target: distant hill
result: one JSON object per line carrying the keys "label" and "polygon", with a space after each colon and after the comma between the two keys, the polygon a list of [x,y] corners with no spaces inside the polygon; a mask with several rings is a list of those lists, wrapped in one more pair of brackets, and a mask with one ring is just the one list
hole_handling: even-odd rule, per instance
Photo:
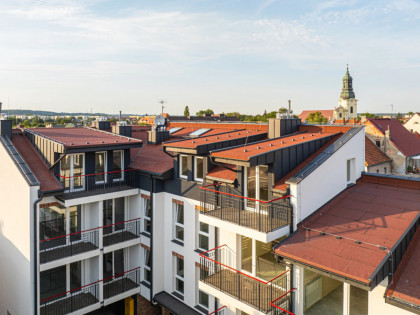
{"label": "distant hill", "polygon": [[[76,116],[118,116],[118,114],[113,114],[115,115],[103,113],[96,113],[78,112],[74,113],[62,112],[56,112],[48,111],[36,110],[14,109],[10,109],[8,110],[2,110],[3,113],[5,113],[10,116],[17,115],[31,115],[52,116],[69,116],[67,115]],[[123,117],[124,116],[134,115],[133,114],[129,114],[123,113]]]}

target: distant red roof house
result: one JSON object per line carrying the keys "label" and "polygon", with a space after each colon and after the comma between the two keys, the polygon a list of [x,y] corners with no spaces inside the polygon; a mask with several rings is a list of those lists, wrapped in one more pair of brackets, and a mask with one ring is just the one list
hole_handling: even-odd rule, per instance
{"label": "distant red roof house", "polygon": [[333,116],[334,110],[304,110],[298,117],[300,118],[302,122],[305,122],[307,117],[312,113],[319,112],[321,113],[323,117],[327,118],[329,120],[333,119]]}
{"label": "distant red roof house", "polygon": [[371,166],[379,164],[390,161],[391,159],[385,154],[367,137],[365,137],[365,165],[367,166]]}
{"label": "distant red roof house", "polygon": [[420,135],[417,131],[414,133],[416,137],[420,139]]}
{"label": "distant red roof house", "polygon": [[[375,133],[385,136],[388,129],[390,132],[390,140],[395,146],[404,156],[408,157],[415,156],[420,154],[420,139],[413,134],[408,131],[397,119],[393,118],[370,118],[365,121],[364,124],[365,125],[372,128],[366,128],[366,133]],[[375,130],[371,131],[373,127]]]}

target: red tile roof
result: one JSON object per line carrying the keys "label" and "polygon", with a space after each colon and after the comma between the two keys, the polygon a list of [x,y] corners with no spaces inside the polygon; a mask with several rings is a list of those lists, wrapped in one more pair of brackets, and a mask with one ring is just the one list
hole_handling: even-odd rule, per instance
{"label": "red tile roof", "polygon": [[399,150],[403,154],[408,157],[420,154],[420,140],[413,134],[408,131],[397,119],[393,118],[392,119],[386,118],[369,118],[366,123],[370,123],[379,131],[384,135],[386,130],[390,130],[391,136],[390,135],[391,141]]}
{"label": "red tile roof", "polygon": [[394,299],[405,301],[409,304],[413,304],[420,308],[420,270],[419,266],[420,258],[420,229],[418,229],[411,240],[409,245],[393,277],[392,283],[386,293],[387,298],[396,298]]}
{"label": "red tile roof", "polygon": [[321,113],[323,117],[327,118],[329,120],[333,118],[333,116],[334,110],[304,110],[298,117],[300,118],[302,122],[305,122],[307,117],[312,113],[319,112]]}
{"label": "red tile roof", "polygon": [[221,151],[212,152],[211,156],[216,157],[230,159],[235,160],[248,161],[252,157],[264,153],[298,144],[307,142],[323,138],[337,134],[335,133],[304,133],[302,134],[296,134],[281,138],[271,139],[261,142],[249,144],[245,146],[238,147]]}
{"label": "red tile roof", "polygon": [[305,167],[334,142],[340,138],[342,134],[338,134],[331,139],[331,140],[326,143],[320,148],[301,163],[290,172],[287,174],[282,178],[276,182],[273,188],[273,190],[275,190],[285,192],[287,188],[287,186],[286,181],[292,177],[294,175]]}
{"label": "red tile roof", "polygon": [[[221,166],[216,166],[215,168],[209,171],[206,177],[211,180],[219,180],[225,182],[233,182],[236,178],[236,174],[234,171],[224,168]],[[236,170],[236,165],[228,164],[226,164],[226,166],[232,169]]]}
{"label": "red tile roof", "polygon": [[416,130],[414,133],[416,137],[420,139],[420,135]]}
{"label": "red tile roof", "polygon": [[[392,248],[417,216],[420,210],[420,196],[419,189],[389,186],[393,183],[398,183],[405,180],[387,181],[380,176],[372,180],[365,175],[356,184],[337,196],[299,225],[296,233],[275,248],[275,253],[281,256],[310,265],[323,270],[364,283],[368,285],[375,270],[386,256],[388,251],[378,248],[382,246]],[[358,245],[355,240],[364,242]],[[337,239],[336,235],[343,237],[343,239]],[[378,184],[370,181],[384,182]],[[321,236],[320,232],[328,234]]]}
{"label": "red tile roof", "polygon": [[141,141],[98,130],[91,128],[81,128],[34,128],[24,129],[39,135],[40,135],[62,144],[68,148],[81,147],[104,146],[114,145],[135,144],[141,145]]}
{"label": "red tile roof", "polygon": [[218,123],[212,122],[169,122],[167,125],[167,129],[170,129],[174,127],[193,128],[197,130],[203,128],[219,129],[238,130],[242,129],[249,130],[257,130],[268,131],[268,123],[257,124],[259,123],[249,123],[227,122]]}
{"label": "red tile roof", "polygon": [[390,161],[392,160],[376,146],[369,138],[365,136],[365,164],[368,166],[376,165]]}
{"label": "red tile roof", "polygon": [[13,130],[12,141],[13,144],[23,159],[37,179],[40,184],[40,190],[44,192],[46,191],[59,190],[63,188],[56,179],[53,174],[49,169],[47,165],[38,152],[25,135],[19,130]]}

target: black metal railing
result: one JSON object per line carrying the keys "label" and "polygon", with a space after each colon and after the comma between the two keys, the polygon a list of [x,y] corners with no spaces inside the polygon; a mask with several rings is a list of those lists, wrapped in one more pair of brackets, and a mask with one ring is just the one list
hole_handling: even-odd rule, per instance
{"label": "black metal railing", "polygon": [[103,280],[104,282],[103,288],[104,300],[109,298],[136,288],[140,286],[140,267],[136,268]]}
{"label": "black metal railing", "polygon": [[71,176],[67,177],[59,174],[55,174],[65,188],[64,194],[67,198],[100,193],[102,193],[125,190],[137,187],[136,174],[136,170],[132,169],[128,170],[103,173],[98,173],[85,175]]}
{"label": "black metal railing", "polygon": [[267,201],[259,200],[238,195],[233,189],[228,186],[222,185],[210,185],[201,187],[200,196],[200,213],[231,222],[235,224],[253,229],[258,231],[267,233],[276,229],[290,225],[292,212],[292,207],[288,196]]}
{"label": "black metal railing", "polygon": [[268,281],[264,281],[246,274],[231,267],[227,263],[234,260],[226,245],[223,245],[219,247],[204,253],[200,254],[200,280],[209,285],[253,307],[259,311],[265,313],[269,312],[274,308],[269,304],[277,298],[287,292],[289,283],[289,272],[286,271]]}
{"label": "black metal railing", "polygon": [[294,293],[296,289],[292,288],[281,296],[272,301],[270,304],[273,308],[271,312],[270,311],[270,315],[296,315],[292,312],[293,306],[293,299]]}
{"label": "black metal railing", "polygon": [[136,219],[130,220],[109,225],[103,227],[103,246],[107,246],[123,242],[140,237],[140,219],[138,218]]}
{"label": "black metal railing", "polygon": [[97,249],[99,245],[99,233],[98,229],[86,230],[88,231],[77,232],[66,235],[59,236],[47,239],[40,240],[40,263],[44,263],[59,259],[60,259]]}
{"label": "black metal railing", "polygon": [[58,315],[71,313],[96,303],[99,302],[99,284],[100,283],[96,282],[91,284],[59,294],[49,297],[40,301],[40,311],[41,315]]}

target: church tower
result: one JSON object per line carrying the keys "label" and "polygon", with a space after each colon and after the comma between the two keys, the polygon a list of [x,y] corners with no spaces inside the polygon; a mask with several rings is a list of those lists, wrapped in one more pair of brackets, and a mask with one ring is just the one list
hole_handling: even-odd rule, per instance
{"label": "church tower", "polygon": [[342,89],[338,103],[338,107],[334,110],[334,118],[340,120],[345,119],[345,120],[357,118],[357,101],[355,98],[355,94],[353,90],[352,82],[352,78],[349,73],[348,64],[346,73],[343,78],[343,85]]}

